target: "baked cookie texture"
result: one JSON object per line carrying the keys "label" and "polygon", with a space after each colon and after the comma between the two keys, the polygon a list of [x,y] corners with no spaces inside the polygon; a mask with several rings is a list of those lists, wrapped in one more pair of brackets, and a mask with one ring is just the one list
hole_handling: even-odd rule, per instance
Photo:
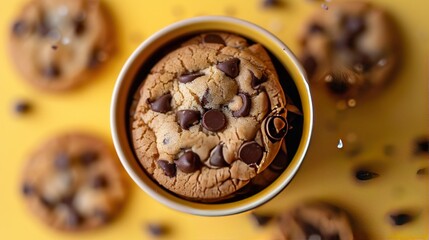
{"label": "baked cookie texture", "polygon": [[302,48],[301,59],[309,77],[311,85],[324,86],[335,97],[350,99],[376,93],[391,80],[400,60],[401,50],[400,37],[396,27],[392,20],[383,9],[363,1],[337,1],[329,4],[329,10],[320,9],[314,13],[306,23],[300,38],[300,43]]}
{"label": "baked cookie texture", "polygon": [[268,54],[259,44],[248,46],[246,39],[227,33],[204,33],[185,42],[177,49],[164,56],[151,70],[142,84],[137,97],[138,101],[132,124],[132,137],[136,155],[146,172],[165,188],[185,198],[200,201],[215,201],[224,199],[248,183],[254,177],[268,166],[277,154],[289,127],[286,118],[288,104]]}
{"label": "baked cookie texture", "polygon": [[112,23],[104,7],[97,1],[75,0],[33,0],[25,5],[11,26],[10,43],[10,51],[12,59],[19,71],[28,82],[39,89],[55,92],[71,89],[90,80],[91,73],[109,58],[113,51],[115,44]]}
{"label": "baked cookie texture", "polygon": [[60,230],[75,231],[92,229],[104,225],[113,219],[120,211],[126,199],[127,194],[125,178],[121,168],[117,163],[117,158],[101,140],[89,134],[76,132],[64,134],[51,139],[42,145],[33,153],[24,169],[21,188],[26,203],[34,214],[49,226]]}
{"label": "baked cookie texture", "polygon": [[321,202],[311,202],[302,204],[294,208],[295,209],[285,211],[279,215],[277,225],[279,230],[275,235],[274,240],[280,240],[314,239],[333,240],[350,240],[365,239],[363,234],[354,227],[349,217],[345,211],[335,206]]}

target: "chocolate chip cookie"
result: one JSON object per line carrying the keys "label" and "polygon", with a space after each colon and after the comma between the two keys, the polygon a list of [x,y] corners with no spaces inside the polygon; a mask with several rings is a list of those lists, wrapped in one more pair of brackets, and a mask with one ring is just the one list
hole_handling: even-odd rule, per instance
{"label": "chocolate chip cookie", "polygon": [[362,234],[357,234],[355,229],[352,226],[349,218],[344,211],[334,206],[323,203],[308,203],[299,206],[290,211],[286,211],[279,216],[278,221],[279,234],[275,235],[276,240],[316,239],[329,240],[346,240],[361,239]]}
{"label": "chocolate chip cookie", "polygon": [[10,42],[10,50],[12,58],[17,68],[26,80],[39,89],[53,91],[67,90],[77,86],[89,80],[88,75],[109,58],[112,53],[114,45],[111,21],[103,7],[99,5],[99,1],[76,0],[33,0],[26,4],[14,21],[11,27]]}
{"label": "chocolate chip cookie", "polygon": [[397,68],[401,50],[399,41],[400,37],[391,19],[384,10],[365,2],[357,1],[347,1],[329,3],[329,10],[319,9],[309,20],[305,26],[300,41],[302,48],[301,60],[306,70],[312,85],[324,86],[334,96],[347,99],[355,98],[368,93],[374,93],[391,80],[393,71]]}
{"label": "chocolate chip cookie", "polygon": [[114,218],[119,212],[126,198],[126,184],[116,158],[107,146],[99,139],[90,135],[81,133],[71,133],[55,137],[44,144],[32,154],[24,170],[21,188],[23,196],[31,211],[46,223],[56,229],[74,231],[90,229],[104,225]]}
{"label": "chocolate chip cookie", "polygon": [[238,39],[239,37],[224,38],[226,35],[211,33],[201,35],[186,42],[177,49],[164,56],[150,71],[139,90],[138,102],[132,124],[132,137],[136,154],[143,168],[163,187],[185,198],[200,201],[216,201],[224,198],[238,190],[269,165],[277,154],[289,127],[286,118],[288,104],[275,72],[266,64],[262,54],[253,53],[257,47],[246,47],[248,43],[242,42],[234,46],[229,46],[229,39]]}

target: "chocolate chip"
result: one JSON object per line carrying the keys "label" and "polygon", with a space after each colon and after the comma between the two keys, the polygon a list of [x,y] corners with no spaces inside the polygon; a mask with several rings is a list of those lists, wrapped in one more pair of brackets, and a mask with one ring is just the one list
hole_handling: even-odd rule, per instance
{"label": "chocolate chip", "polygon": [[94,216],[99,219],[102,223],[106,223],[110,221],[111,220],[111,216],[105,211],[100,209],[96,209],[94,212]]}
{"label": "chocolate chip", "polygon": [[323,33],[325,32],[325,30],[322,26],[317,23],[313,23],[309,26],[308,30],[310,34]]}
{"label": "chocolate chip", "polygon": [[354,70],[361,73],[364,72],[368,72],[373,66],[374,65],[373,62],[369,56],[363,53],[359,53],[361,54],[355,54],[355,57],[353,66]]}
{"label": "chocolate chip", "polygon": [[338,72],[332,72],[331,74],[327,75],[325,79],[328,89],[334,94],[341,95],[346,93],[349,89],[348,77],[346,74]]}
{"label": "chocolate chip", "polygon": [[421,139],[417,139],[415,143],[415,148],[414,152],[416,155],[421,154],[428,154],[429,152],[429,138],[419,138]]}
{"label": "chocolate chip", "polygon": [[280,149],[276,156],[268,167],[271,171],[278,173],[280,173],[288,166],[289,162],[289,160],[287,154],[281,149]]}
{"label": "chocolate chip", "polygon": [[405,213],[390,214],[390,219],[392,224],[398,226],[403,225],[412,221],[413,220],[413,216],[409,214]]}
{"label": "chocolate chip", "polygon": [[38,34],[42,37],[46,37],[49,36],[49,31],[50,33],[51,29],[49,25],[46,20],[42,20],[37,26],[36,30]]}
{"label": "chocolate chip", "polygon": [[72,228],[78,227],[83,221],[84,220],[82,216],[77,212],[77,210],[72,207],[69,207],[69,209],[66,220],[67,225]]}
{"label": "chocolate chip", "polygon": [[419,176],[427,176],[429,172],[429,170],[426,166],[426,168],[421,168],[417,170],[416,174]]}
{"label": "chocolate chip", "polygon": [[214,43],[219,44],[226,45],[225,41],[222,38],[222,37],[216,34],[206,34],[203,38],[203,42],[206,43]]}
{"label": "chocolate chip", "polygon": [[353,49],[355,46],[355,38],[352,34],[346,33],[345,33],[341,35],[334,41],[334,45],[336,49],[341,49],[339,50],[346,49]]}
{"label": "chocolate chip", "polygon": [[207,89],[201,99],[201,104],[205,109],[206,107],[206,106],[209,102],[210,93],[209,93],[208,89]]}
{"label": "chocolate chip", "polygon": [[99,155],[98,152],[90,150],[88,150],[83,152],[82,152],[80,156],[80,163],[85,166],[89,166],[90,165],[99,159]]}
{"label": "chocolate chip", "polygon": [[204,128],[210,131],[215,132],[219,131],[225,128],[227,124],[227,120],[225,115],[224,115],[222,111],[214,109],[213,109],[204,113],[202,120],[202,124]]}
{"label": "chocolate chip", "polygon": [[94,177],[91,182],[90,184],[92,188],[96,189],[100,189],[105,188],[108,186],[108,181],[105,176],[101,175],[97,175],[99,176]]}
{"label": "chocolate chip", "polygon": [[70,195],[65,196],[60,199],[59,203],[66,205],[66,206],[71,207],[73,205],[74,197],[74,196],[70,194]]}
{"label": "chocolate chip", "polygon": [[344,27],[347,33],[352,35],[355,36],[359,34],[365,30],[365,24],[363,18],[355,16],[350,16],[346,18],[344,23]]}
{"label": "chocolate chip", "polygon": [[76,36],[81,36],[86,30],[86,25],[84,19],[83,19],[79,17],[73,20],[75,21],[73,21],[74,27],[74,31]]}
{"label": "chocolate chip", "polygon": [[178,159],[174,161],[176,164],[177,168],[183,172],[187,173],[191,173],[194,172],[200,168],[200,160],[199,156],[195,153],[191,151],[187,151]]}
{"label": "chocolate chip", "polygon": [[362,169],[360,169],[355,172],[355,178],[360,181],[365,181],[370,180],[379,176],[379,174],[366,170]]}
{"label": "chocolate chip", "polygon": [[166,226],[156,223],[150,223],[148,224],[147,225],[147,230],[152,236],[157,237],[164,235],[167,233],[168,233],[168,228]]}
{"label": "chocolate chip", "polygon": [[179,82],[183,83],[187,83],[192,81],[199,77],[203,76],[206,74],[197,72],[195,73],[189,73],[183,74],[180,76],[179,77]]}
{"label": "chocolate chip", "polygon": [[52,201],[48,199],[44,196],[40,196],[39,199],[40,203],[45,207],[50,210],[55,207],[55,203]]}
{"label": "chocolate chip", "polygon": [[246,142],[241,145],[239,149],[239,158],[247,164],[249,165],[254,164],[259,164],[263,156],[264,150],[257,142],[253,141],[249,142]]}
{"label": "chocolate chip", "polygon": [[54,79],[59,77],[61,73],[61,71],[58,65],[54,64],[51,64],[42,69],[42,75],[47,78],[50,79]]}
{"label": "chocolate chip", "polygon": [[30,112],[32,108],[32,106],[30,102],[26,100],[22,99],[18,100],[14,103],[14,111],[18,114],[24,114]]}
{"label": "chocolate chip", "polygon": [[187,129],[199,121],[201,115],[199,111],[193,110],[181,110],[176,113],[179,125],[183,128],[181,129]]}
{"label": "chocolate chip", "polygon": [[27,22],[21,21],[16,21],[12,26],[12,31],[15,36],[19,37],[24,36],[29,30],[29,26],[25,23]]}
{"label": "chocolate chip", "polygon": [[302,60],[302,62],[304,69],[305,69],[308,76],[308,77],[312,77],[313,76],[315,72],[317,67],[317,63],[315,58],[311,55],[305,55]]}
{"label": "chocolate chip", "polygon": [[236,117],[245,117],[249,115],[251,106],[251,100],[248,94],[244,93],[239,93],[238,95],[241,97],[242,101],[242,106],[239,110],[235,111],[232,112],[233,116]]}
{"label": "chocolate chip", "polygon": [[288,123],[285,118],[284,118],[280,116],[269,116],[265,123],[265,130],[267,134],[268,139],[272,142],[277,142],[283,139],[286,134],[287,134],[289,127]]}
{"label": "chocolate chip", "polygon": [[22,189],[21,190],[23,195],[28,196],[29,196],[35,193],[35,188],[31,185],[27,183],[25,183],[22,185]]}
{"label": "chocolate chip", "polygon": [[260,85],[265,82],[267,81],[267,77],[264,75],[263,75],[259,78],[257,78],[253,72],[249,70],[252,79],[251,80],[251,85],[253,89],[259,89]]}
{"label": "chocolate chip", "polygon": [[264,214],[260,214],[253,212],[252,211],[251,216],[252,218],[259,227],[267,225],[267,223],[273,219],[273,216]]}
{"label": "chocolate chip", "polygon": [[170,93],[168,93],[161,96],[154,101],[150,103],[150,106],[153,111],[161,113],[166,113],[171,110],[171,101],[172,97]]}
{"label": "chocolate chip", "polygon": [[239,65],[240,61],[238,58],[234,58],[217,64],[216,67],[227,75],[228,77],[233,78],[237,77],[239,74]]}
{"label": "chocolate chip", "polygon": [[304,232],[307,238],[305,239],[310,239],[311,236],[315,236],[312,238],[318,237],[318,239],[323,239],[322,236],[323,236],[320,230],[311,224],[303,221],[304,220],[300,220],[299,223],[299,224]]}
{"label": "chocolate chip", "polygon": [[94,49],[89,56],[88,62],[87,64],[88,68],[93,69],[99,66],[101,62],[99,57],[100,51],[98,49]]}
{"label": "chocolate chip", "polygon": [[212,153],[210,157],[210,164],[217,167],[224,167],[228,165],[228,164],[225,160],[223,154],[223,146],[222,144],[218,144],[213,150],[212,148]]}
{"label": "chocolate chip", "polygon": [[174,177],[176,174],[176,164],[172,163],[167,162],[169,161],[163,160],[158,160],[157,162],[159,167],[163,170],[165,175],[170,177]]}
{"label": "chocolate chip", "polygon": [[56,168],[60,170],[64,170],[68,169],[71,163],[71,159],[70,158],[66,153],[62,152],[60,153],[58,153],[54,161],[54,164]]}

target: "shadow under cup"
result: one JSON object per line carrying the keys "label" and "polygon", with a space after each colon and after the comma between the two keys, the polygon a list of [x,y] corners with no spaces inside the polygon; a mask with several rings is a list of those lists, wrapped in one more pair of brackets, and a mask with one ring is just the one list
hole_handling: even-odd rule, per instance
{"label": "shadow under cup", "polygon": [[[112,97],[111,108],[111,130],[115,147],[122,164],[132,179],[147,193],[158,201],[174,209],[191,214],[207,216],[220,216],[234,214],[250,210],[266,202],[278,194],[291,180],[297,171],[306,153],[310,140],[312,130],[313,114],[311,98],[304,71],[295,57],[283,43],[273,35],[260,27],[248,22],[234,18],[217,16],[206,16],[193,18],[178,22],[168,26],[151,36],[140,45],[129,58],[123,67],[117,80]],[[211,203],[200,203],[182,198],[167,190],[155,182],[141,167],[133,149],[133,145],[130,136],[130,112],[132,99],[139,86],[154,64],[181,41],[199,33],[211,31],[230,32],[241,36],[252,42],[261,43],[270,54],[279,76],[281,84],[285,92],[302,111],[303,115],[301,127],[295,136],[285,136],[296,140],[290,143],[288,149],[289,158],[287,167],[279,173],[278,177],[267,186],[246,197],[236,198],[221,202]]]}

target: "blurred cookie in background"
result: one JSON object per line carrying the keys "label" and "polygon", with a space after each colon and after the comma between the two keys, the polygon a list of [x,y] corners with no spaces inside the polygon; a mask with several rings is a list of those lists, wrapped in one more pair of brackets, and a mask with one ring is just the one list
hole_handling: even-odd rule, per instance
{"label": "blurred cookie in background", "polygon": [[352,240],[365,239],[363,234],[355,228],[346,212],[335,206],[326,203],[318,202],[312,202],[299,205],[291,210],[286,210],[278,216],[278,230],[275,234],[274,239],[279,240],[296,240],[300,239],[304,240]]}
{"label": "blurred cookie in background", "polygon": [[341,99],[359,98],[364,95],[371,93],[376,93],[386,84],[394,78],[393,73],[398,67],[401,51],[400,37],[393,21],[383,9],[363,1],[337,1],[329,4],[329,10],[319,9],[309,18],[300,37],[301,53],[301,61],[307,72],[311,85],[323,86],[334,96]]}
{"label": "blurred cookie in background", "polygon": [[21,191],[30,210],[39,218],[53,228],[72,231],[90,229],[104,225],[112,220],[120,211],[126,199],[127,194],[125,178],[116,157],[104,143],[96,137],[85,133],[68,133],[53,138],[42,145],[33,153],[24,169],[22,180]]}
{"label": "blurred cookie in background", "polygon": [[10,31],[10,52],[17,69],[28,82],[39,89],[55,92],[73,88],[89,80],[89,74],[110,57],[114,48],[114,36],[111,22],[105,10],[98,0],[33,0],[26,4],[18,15],[13,21]]}

